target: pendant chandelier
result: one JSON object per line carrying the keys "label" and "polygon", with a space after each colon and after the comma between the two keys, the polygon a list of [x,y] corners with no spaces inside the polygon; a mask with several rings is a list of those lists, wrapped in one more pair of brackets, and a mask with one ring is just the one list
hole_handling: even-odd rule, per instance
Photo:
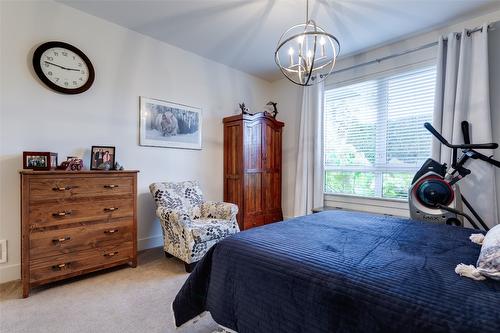
{"label": "pendant chandelier", "polygon": [[281,71],[289,80],[298,85],[305,86],[310,86],[318,83],[324,80],[332,71],[338,55],[340,51],[340,44],[337,38],[316,25],[315,21],[309,18],[309,0],[306,0],[306,23],[293,26],[283,33],[279,41],[275,54],[275,61]]}

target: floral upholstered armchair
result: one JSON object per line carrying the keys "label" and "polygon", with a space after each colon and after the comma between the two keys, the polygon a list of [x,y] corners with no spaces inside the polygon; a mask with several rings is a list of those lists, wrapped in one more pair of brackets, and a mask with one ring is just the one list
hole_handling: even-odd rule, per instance
{"label": "floral upholstered armchair", "polygon": [[151,184],[149,188],[157,207],[156,214],[160,220],[164,239],[164,250],[167,257],[175,256],[185,262],[186,271],[190,272],[196,264],[212,246],[229,235],[239,232],[236,216],[239,208],[233,203],[204,201],[203,195],[198,183],[194,181],[174,182],[160,182]]}

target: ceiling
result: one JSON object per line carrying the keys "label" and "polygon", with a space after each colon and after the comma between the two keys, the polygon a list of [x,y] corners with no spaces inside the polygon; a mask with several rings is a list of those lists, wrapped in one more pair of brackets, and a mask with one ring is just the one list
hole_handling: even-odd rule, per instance
{"label": "ceiling", "polygon": [[[274,62],[274,51],[281,34],[288,28],[305,20],[305,0],[183,0],[145,1],[59,0],[64,4],[197,54],[270,81],[282,78]],[[436,27],[463,17],[469,17],[482,14],[500,4],[495,0],[310,0],[310,16],[323,28],[339,38],[341,45],[341,56],[345,56],[421,31]]]}

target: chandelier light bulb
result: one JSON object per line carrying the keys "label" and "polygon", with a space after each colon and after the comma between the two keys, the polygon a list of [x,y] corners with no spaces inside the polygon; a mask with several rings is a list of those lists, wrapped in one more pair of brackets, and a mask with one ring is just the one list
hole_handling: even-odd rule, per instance
{"label": "chandelier light bulb", "polygon": [[326,48],[325,43],[326,45],[326,39],[322,36],[320,39],[319,44],[320,42],[321,48],[321,57],[325,57],[326,55]]}
{"label": "chandelier light bulb", "polygon": [[294,61],[293,57],[294,53],[294,50],[291,46],[288,51],[289,57],[290,55],[289,60],[289,67],[292,67],[294,65]]}
{"label": "chandelier light bulb", "polygon": [[309,71],[310,68],[312,64],[312,58],[313,54],[311,50],[309,48],[306,53],[306,62],[307,70]]}

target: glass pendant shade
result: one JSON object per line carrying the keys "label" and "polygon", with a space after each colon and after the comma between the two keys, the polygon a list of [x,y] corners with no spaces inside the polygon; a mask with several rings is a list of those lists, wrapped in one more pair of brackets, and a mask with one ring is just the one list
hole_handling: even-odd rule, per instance
{"label": "glass pendant shade", "polygon": [[291,81],[296,84],[303,86],[308,86],[324,81],[332,71],[338,55],[340,51],[340,43],[336,37],[326,32],[321,28],[317,26],[313,20],[307,20],[307,23],[296,25],[284,32],[279,41],[275,54],[275,61],[283,74]]}

